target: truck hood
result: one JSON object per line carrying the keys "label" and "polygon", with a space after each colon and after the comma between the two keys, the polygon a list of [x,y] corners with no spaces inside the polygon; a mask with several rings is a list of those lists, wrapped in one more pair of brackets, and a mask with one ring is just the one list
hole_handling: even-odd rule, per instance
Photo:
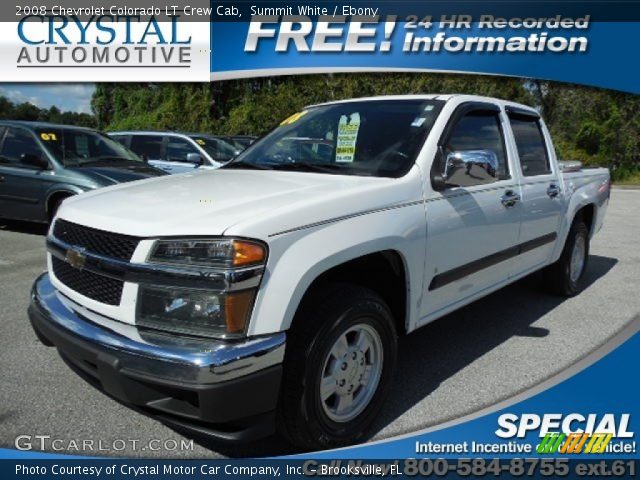
{"label": "truck hood", "polygon": [[72,167],[67,167],[68,170],[82,174],[99,184],[103,186],[107,186],[130,181],[139,180],[167,174],[163,171],[141,162],[122,160],[123,161],[93,162],[83,165]]}
{"label": "truck hood", "polygon": [[233,234],[267,239],[270,235],[312,223],[420,198],[419,181],[416,188],[403,188],[404,179],[397,179],[296,172],[219,169],[214,171],[192,172],[99,189],[64,201],[58,213],[60,217],[72,222],[108,231],[143,237]]}

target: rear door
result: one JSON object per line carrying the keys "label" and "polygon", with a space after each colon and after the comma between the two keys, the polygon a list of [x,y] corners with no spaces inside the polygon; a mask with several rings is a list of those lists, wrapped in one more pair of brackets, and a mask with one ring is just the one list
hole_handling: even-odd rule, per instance
{"label": "rear door", "polygon": [[26,129],[17,127],[7,127],[3,132],[0,143],[0,217],[34,221],[42,221],[46,219],[44,192],[46,179],[52,172],[35,167],[23,164],[20,158],[27,153],[47,158],[32,132]]}
{"label": "rear door", "polygon": [[520,237],[521,251],[517,274],[538,268],[550,260],[554,248],[563,207],[557,163],[549,134],[537,113],[519,108],[507,107],[510,129],[516,149],[517,167],[520,171],[522,223]]}
{"label": "rear door", "polygon": [[443,172],[446,168],[442,163],[448,155],[482,151],[487,155],[491,151],[495,156],[491,162],[473,164],[448,174],[451,181],[459,185],[450,187],[426,199],[427,229],[428,239],[426,249],[425,282],[427,288],[421,310],[423,324],[452,309],[470,297],[507,280],[513,270],[515,262],[513,253],[517,247],[521,214],[518,205],[518,184],[512,173],[513,167],[505,140],[505,125],[507,119],[498,106],[491,103],[470,102],[459,106],[454,113],[439,142],[442,153],[433,166]]}

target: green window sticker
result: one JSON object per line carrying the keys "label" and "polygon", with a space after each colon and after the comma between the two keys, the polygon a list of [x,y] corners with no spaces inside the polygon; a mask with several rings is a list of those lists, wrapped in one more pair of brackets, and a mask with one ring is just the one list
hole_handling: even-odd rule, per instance
{"label": "green window sticker", "polygon": [[339,120],[336,151],[336,157],[335,161],[338,163],[352,163],[355,157],[357,137],[360,126],[360,116],[358,112],[356,112],[348,116],[343,114]]}

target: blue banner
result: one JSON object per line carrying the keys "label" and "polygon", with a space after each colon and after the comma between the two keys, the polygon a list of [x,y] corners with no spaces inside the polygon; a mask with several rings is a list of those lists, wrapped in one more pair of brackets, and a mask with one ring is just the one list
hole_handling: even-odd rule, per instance
{"label": "blue banner", "polygon": [[[349,71],[410,71],[461,72],[536,78],[583,84],[638,93],[640,89],[640,65],[635,60],[639,22],[595,20],[586,7],[578,14],[574,3],[571,18],[557,13],[562,10],[543,9],[546,15],[505,17],[490,13],[458,14],[433,14],[428,4],[413,3],[391,8],[388,3],[356,4],[349,8],[330,3],[319,12],[295,3],[288,7],[270,2],[256,5],[241,3],[239,7],[216,7],[211,29],[211,71],[213,80],[253,76]],[[482,12],[476,4],[463,11],[458,3],[456,11]],[[506,10],[517,16],[518,11]]]}

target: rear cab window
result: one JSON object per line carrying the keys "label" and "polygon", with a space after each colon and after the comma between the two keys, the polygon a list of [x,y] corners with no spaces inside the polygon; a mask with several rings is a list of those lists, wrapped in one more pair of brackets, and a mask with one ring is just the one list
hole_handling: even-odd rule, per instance
{"label": "rear cab window", "polygon": [[548,175],[552,173],[549,154],[548,146],[545,139],[539,117],[535,115],[522,114],[515,111],[507,111],[517,150],[522,173],[524,177],[543,175]]}

